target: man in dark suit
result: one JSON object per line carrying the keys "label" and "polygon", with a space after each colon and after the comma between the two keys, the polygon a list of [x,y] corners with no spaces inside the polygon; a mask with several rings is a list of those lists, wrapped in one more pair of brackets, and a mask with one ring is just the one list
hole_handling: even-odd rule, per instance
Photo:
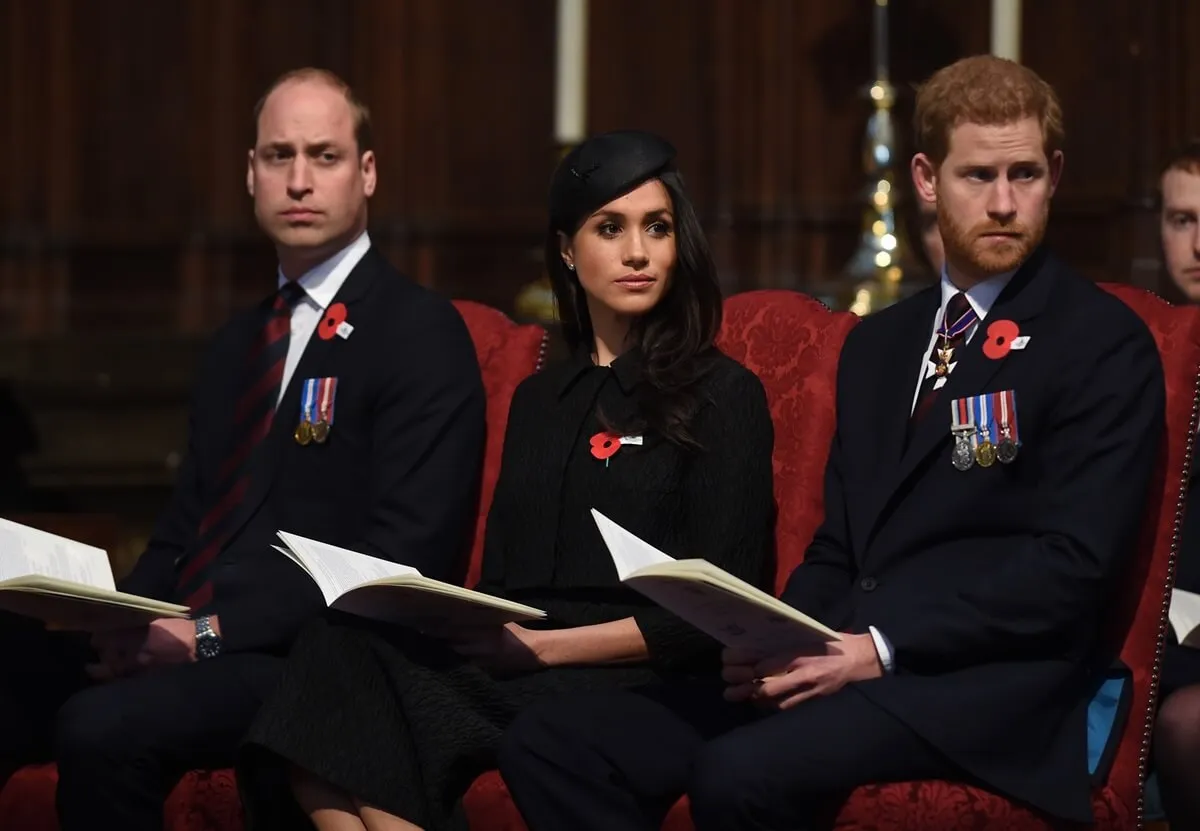
{"label": "man in dark suit", "polygon": [[[1200,694],[1200,650],[1179,644],[1175,632],[1169,629],[1159,688],[1159,708],[1154,737],[1154,761],[1158,784],[1167,818],[1175,828],[1200,828]],[[1180,293],[1191,303],[1200,303],[1200,139],[1192,139],[1172,155],[1160,177],[1160,222],[1165,271]],[[1200,592],[1200,457],[1194,454],[1185,515],[1180,532],[1180,544],[1175,576],[1174,588],[1188,592]],[[1152,801],[1156,789],[1148,787],[1148,801]]]}
{"label": "man in dark suit", "polygon": [[256,109],[257,140],[249,154],[247,182],[259,223],[275,243],[279,258],[278,292],[219,331],[199,369],[189,423],[188,446],[173,496],[147,548],[120,589],[191,606],[193,619],[160,619],[143,628],[94,637],[90,684],[83,676],[84,644],[9,622],[6,640],[44,671],[36,678],[10,657],[1,697],[5,762],[10,769],[38,752],[45,725],[53,723],[53,756],[60,770],[58,809],[64,831],[88,828],[161,829],[163,802],[172,785],[189,769],[231,765],[237,744],[275,680],[290,642],[304,623],[325,608],[320,591],[301,569],[271,547],[280,529],[414,566],[435,578],[453,579],[473,527],[484,430],[485,397],[472,341],[454,306],[399,275],[371,245],[367,232],[367,204],[376,182],[367,111],[340,79],[322,70],[301,70],[274,84]]}
{"label": "man in dark suit", "polygon": [[785,588],[785,601],[845,633],[823,649],[772,655],[726,652],[725,695],[739,706],[708,702],[700,688],[563,699],[528,712],[507,735],[500,768],[532,829],[654,829],[669,804],[686,789],[698,829],[795,829],[863,783],[946,778],[977,784],[1049,814],[1082,822],[1092,819],[1086,709],[1112,657],[1104,637],[1107,605],[1131,561],[1162,432],[1165,391],[1159,354],[1148,330],[1131,310],[1050,255],[1041,245],[1063,159],[1061,113],[1053,91],[1029,69],[993,57],[968,58],[936,73],[918,95],[914,181],[921,199],[936,204],[947,263],[941,284],[865,320],[850,333],[839,362],[836,429],[826,473],[824,522]]}

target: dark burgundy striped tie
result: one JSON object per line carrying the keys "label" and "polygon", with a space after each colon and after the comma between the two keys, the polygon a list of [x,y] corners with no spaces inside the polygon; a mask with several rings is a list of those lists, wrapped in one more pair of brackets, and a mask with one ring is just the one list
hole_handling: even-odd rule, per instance
{"label": "dark burgundy striped tie", "polygon": [[279,395],[290,339],[291,311],[305,294],[304,288],[289,281],[278,291],[270,308],[265,311],[264,325],[246,361],[246,378],[235,408],[231,446],[218,471],[216,497],[201,520],[196,540],[179,576],[176,594],[195,611],[202,611],[214,598],[208,567],[229,539],[235,509],[246,494],[250,481],[250,463],[254,451],[270,431]]}
{"label": "dark burgundy striped tie", "polygon": [[[949,299],[942,321],[937,330],[937,335],[926,360],[936,366],[942,362],[938,353],[943,349],[957,350],[964,342],[972,327],[978,319],[965,294],[958,292]],[[923,378],[917,400],[910,419],[909,432],[928,412],[937,396],[936,382],[941,376],[931,373]],[[945,364],[953,363],[953,358]]]}

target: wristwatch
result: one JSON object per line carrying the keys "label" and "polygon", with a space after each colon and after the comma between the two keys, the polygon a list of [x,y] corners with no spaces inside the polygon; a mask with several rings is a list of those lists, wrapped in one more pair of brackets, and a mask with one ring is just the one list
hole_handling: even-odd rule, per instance
{"label": "wristwatch", "polygon": [[195,619],[196,647],[196,655],[198,659],[207,659],[219,655],[222,650],[222,641],[220,637],[211,626],[210,616],[205,615]]}

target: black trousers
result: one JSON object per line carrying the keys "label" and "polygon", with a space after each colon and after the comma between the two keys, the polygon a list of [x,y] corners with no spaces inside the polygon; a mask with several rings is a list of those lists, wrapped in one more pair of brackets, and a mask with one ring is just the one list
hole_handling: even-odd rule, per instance
{"label": "black trousers", "polygon": [[787,831],[824,825],[856,785],[869,783],[934,778],[960,778],[953,766],[904,725],[851,687],[782,712],[766,714],[722,703],[718,687],[681,687],[560,697],[535,704],[520,716],[501,741],[500,770],[531,831],[609,831],[657,831],[670,807],[684,792],[690,796],[693,820],[698,831],[734,831],[767,829]]}
{"label": "black trousers", "polygon": [[138,677],[91,685],[82,667],[93,658],[85,637],[64,633],[48,633],[39,624],[0,614],[0,644],[8,668],[0,679],[0,782],[23,764],[54,760],[59,764],[58,813],[62,831],[119,828],[125,831],[162,831],[164,800],[183,774],[192,769],[232,767],[236,748],[282,668],[282,657],[248,653],[224,655],[205,661],[150,671]]}

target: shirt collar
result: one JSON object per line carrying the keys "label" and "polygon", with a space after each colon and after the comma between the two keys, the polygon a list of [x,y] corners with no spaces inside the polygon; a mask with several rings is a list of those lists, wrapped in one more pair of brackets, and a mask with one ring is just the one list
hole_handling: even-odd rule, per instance
{"label": "shirt collar", "polygon": [[[308,299],[322,311],[330,305],[350,273],[370,248],[371,243],[368,233],[364,231],[352,243],[299,277],[297,282],[305,291]],[[280,269],[277,276],[280,288],[288,281]]]}
{"label": "shirt collar", "polygon": [[[964,292],[969,304],[980,321],[985,319],[991,308],[1002,291],[1015,274],[1016,270],[992,276],[974,285]],[[945,310],[951,297],[960,291],[950,280],[947,268],[943,266],[940,285],[941,289],[941,313]]]}
{"label": "shirt collar", "polygon": [[[642,365],[640,349],[634,348],[624,353],[613,361],[609,367],[623,392],[627,395],[631,394],[642,378]],[[562,397],[587,370],[598,368],[593,361],[589,350],[581,348],[575,352],[565,369],[559,389],[559,397]]]}

